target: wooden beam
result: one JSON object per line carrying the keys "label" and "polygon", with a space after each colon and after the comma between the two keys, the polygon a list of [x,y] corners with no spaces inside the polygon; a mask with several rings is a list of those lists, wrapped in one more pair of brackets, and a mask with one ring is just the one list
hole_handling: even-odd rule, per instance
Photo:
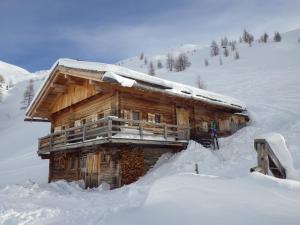
{"label": "wooden beam", "polygon": [[30,118],[26,117],[24,120],[24,121],[35,122],[51,122],[47,119],[37,118]]}

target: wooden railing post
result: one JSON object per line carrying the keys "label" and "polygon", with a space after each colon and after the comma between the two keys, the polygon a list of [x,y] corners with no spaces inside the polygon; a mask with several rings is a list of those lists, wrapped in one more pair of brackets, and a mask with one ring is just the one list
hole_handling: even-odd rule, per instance
{"label": "wooden railing post", "polygon": [[82,128],[83,129],[82,133],[83,137],[82,136],[83,143],[85,141],[86,131],[86,127],[84,124]]}
{"label": "wooden railing post", "polygon": [[54,135],[50,134],[50,150],[52,150],[52,146],[53,142],[52,144],[53,140],[53,136]]}
{"label": "wooden railing post", "polygon": [[167,126],[168,125],[164,124],[164,137],[166,141],[167,139]]}
{"label": "wooden railing post", "polygon": [[143,139],[143,124],[141,121],[139,124],[139,127],[140,139]]}
{"label": "wooden railing post", "polygon": [[67,144],[68,136],[68,131],[65,131],[64,133],[65,137],[65,141],[64,139],[65,144]]}
{"label": "wooden railing post", "polygon": [[112,136],[112,119],[110,118],[108,118],[108,138],[111,138]]}
{"label": "wooden railing post", "polygon": [[188,126],[186,134],[186,140],[189,140],[190,138],[190,128]]}

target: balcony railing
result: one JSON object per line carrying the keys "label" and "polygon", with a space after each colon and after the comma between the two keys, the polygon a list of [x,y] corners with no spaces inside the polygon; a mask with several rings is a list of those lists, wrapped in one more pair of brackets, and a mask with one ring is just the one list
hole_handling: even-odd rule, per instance
{"label": "balcony railing", "polygon": [[154,123],[137,120],[129,120],[110,116],[93,122],[87,123],[81,126],[74,127],[60,131],[55,132],[39,139],[38,153],[44,153],[65,148],[72,148],[72,146],[80,146],[80,144],[95,142],[99,142],[107,140],[119,140],[120,143],[130,140],[134,141],[150,141],[160,143],[167,142],[171,143],[178,142],[187,142],[190,137],[190,131],[189,127],[180,126],[160,123]]}

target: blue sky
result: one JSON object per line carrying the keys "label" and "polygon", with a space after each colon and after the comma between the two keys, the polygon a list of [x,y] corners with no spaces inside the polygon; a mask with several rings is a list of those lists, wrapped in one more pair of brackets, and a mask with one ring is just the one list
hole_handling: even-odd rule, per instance
{"label": "blue sky", "polygon": [[237,38],[245,27],[257,36],[265,31],[272,33],[276,30],[283,32],[298,28],[300,28],[300,1],[295,0],[171,0],[41,0],[0,0],[0,60],[18,65],[32,71],[49,68],[57,58],[66,57],[85,60],[91,60],[112,63],[125,58],[137,55],[142,51],[150,54],[185,43],[194,43],[202,45],[208,45],[212,39],[218,39],[226,34],[231,38]]}

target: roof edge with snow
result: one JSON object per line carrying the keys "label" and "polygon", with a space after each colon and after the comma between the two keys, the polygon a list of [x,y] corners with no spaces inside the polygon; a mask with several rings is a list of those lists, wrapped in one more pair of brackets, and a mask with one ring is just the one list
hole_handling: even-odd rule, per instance
{"label": "roof edge with snow", "polygon": [[91,71],[105,73],[104,80],[102,79],[105,83],[105,79],[115,79],[120,85],[129,87],[130,86],[137,82],[141,82],[152,86],[157,87],[162,90],[167,94],[174,95],[179,97],[188,98],[212,104],[226,107],[241,111],[246,110],[245,104],[238,100],[233,98],[190,86],[170,81],[160,78],[152,76],[113,64],[107,64],[95,62],[83,61],[64,58],[57,60],[50,69],[48,77],[47,77],[32,101],[26,112],[26,115],[30,114],[30,112],[39,99],[47,83],[51,80],[53,73],[59,65],[67,68]]}

